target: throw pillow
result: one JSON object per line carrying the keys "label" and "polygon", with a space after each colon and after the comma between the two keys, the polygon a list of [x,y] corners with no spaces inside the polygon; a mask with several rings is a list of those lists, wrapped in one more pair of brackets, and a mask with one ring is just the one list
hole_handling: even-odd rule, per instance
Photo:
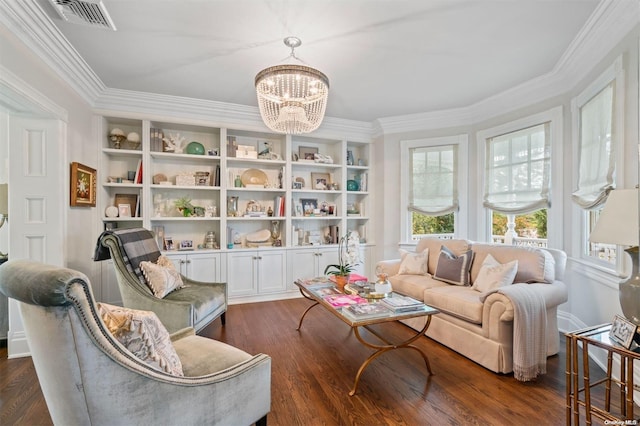
{"label": "throw pillow", "polygon": [[398,274],[403,275],[428,275],[428,249],[426,249],[418,253],[414,253],[403,250],[400,251],[402,259]]}
{"label": "throw pillow", "polygon": [[172,262],[165,256],[160,256],[157,263],[145,261],[140,262],[140,267],[147,281],[149,287],[157,298],[163,298],[173,291],[185,287],[179,272],[175,268]]}
{"label": "throw pillow", "polygon": [[496,288],[512,284],[518,269],[518,260],[514,260],[504,264],[499,263],[491,254],[488,254],[483,262],[482,266],[472,286],[472,288],[480,292],[487,292]]}
{"label": "throw pillow", "polygon": [[456,285],[467,286],[470,284],[470,270],[474,255],[473,251],[469,250],[459,256],[457,256],[443,245],[441,248],[435,273],[433,278],[441,281]]}
{"label": "throw pillow", "polygon": [[183,376],[182,364],[171,342],[170,335],[155,313],[150,311],[135,310],[111,305],[104,303],[97,304],[99,314],[111,334],[135,356],[157,370],[176,376]]}

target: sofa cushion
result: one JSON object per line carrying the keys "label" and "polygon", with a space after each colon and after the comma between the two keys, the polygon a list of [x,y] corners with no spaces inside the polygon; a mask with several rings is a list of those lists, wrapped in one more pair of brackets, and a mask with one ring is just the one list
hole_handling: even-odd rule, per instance
{"label": "sofa cushion", "polygon": [[453,239],[449,240],[431,237],[425,237],[420,240],[416,246],[416,252],[420,252],[426,249],[429,249],[428,268],[428,272],[433,275],[435,273],[442,245],[444,246],[456,255],[459,256],[466,252],[471,248],[471,244],[469,241],[460,239]]}
{"label": "sofa cushion", "polygon": [[403,275],[428,275],[428,259],[429,249],[422,250],[424,251],[414,253],[403,250],[400,251],[402,258],[398,274]]}
{"label": "sofa cushion", "polygon": [[480,300],[481,293],[465,286],[456,286],[444,285],[446,286],[429,289],[424,292],[424,302],[428,305],[438,309],[441,311],[473,323],[478,324],[482,324],[483,304]]}
{"label": "sofa cushion", "polygon": [[140,267],[147,282],[148,286],[156,297],[163,298],[171,292],[184,287],[184,284],[179,272],[175,268],[171,260],[165,256],[161,255],[156,263],[145,261],[140,262]]}
{"label": "sofa cushion", "polygon": [[449,286],[449,284],[434,279],[428,275],[425,276],[421,275],[396,275],[388,278],[392,285],[393,291],[409,296],[422,301],[424,297],[424,293],[426,289],[435,288],[445,286]]}
{"label": "sofa cushion", "polygon": [[475,260],[471,270],[471,281],[475,283],[485,258],[489,253],[500,263],[506,263],[514,260],[518,260],[518,270],[514,279],[514,283],[552,283],[555,279],[555,262],[553,257],[550,253],[543,249],[528,247],[519,247],[496,244],[473,244],[472,248],[475,254]]}
{"label": "sofa cushion", "polygon": [[435,274],[433,276],[435,279],[456,285],[466,286],[470,285],[470,277],[469,273],[474,257],[474,252],[469,250],[458,256],[451,251],[447,247],[442,246],[439,256]]}
{"label": "sofa cushion", "polygon": [[154,312],[130,309],[102,303],[97,303],[98,312],[110,333],[135,356],[157,370],[177,376],[183,376],[183,372],[181,362],[172,344],[169,333]]}
{"label": "sofa cushion", "polygon": [[496,288],[512,284],[517,272],[518,266],[518,260],[514,260],[504,264],[499,263],[490,253],[485,257],[477,277],[472,286],[473,289],[482,292],[487,292]]}

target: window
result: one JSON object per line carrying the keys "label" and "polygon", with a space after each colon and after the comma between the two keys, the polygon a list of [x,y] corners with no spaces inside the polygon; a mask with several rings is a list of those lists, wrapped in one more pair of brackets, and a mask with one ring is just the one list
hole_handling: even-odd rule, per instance
{"label": "window", "polygon": [[580,237],[574,239],[580,246],[574,246],[574,250],[583,258],[606,267],[612,268],[616,266],[619,258],[615,244],[589,243],[588,239],[608,196],[609,192],[621,183],[622,167],[624,160],[622,151],[619,147],[618,130],[623,128],[624,84],[624,77],[621,58],[617,58],[615,62],[581,93],[572,100],[572,113],[575,163],[574,188],[572,199],[576,208],[575,219],[572,234]]}
{"label": "window", "polygon": [[[562,149],[562,108],[558,107],[553,109],[499,126],[478,132],[477,136],[480,150],[479,157],[483,165],[478,168],[485,171],[482,179],[478,183],[479,193],[483,194],[483,209],[478,216],[478,239],[481,240],[516,245],[545,246],[562,247],[561,228],[561,214],[557,214],[548,221],[548,214],[552,205],[561,206],[562,194]],[[554,179],[558,182],[551,191],[552,183]],[[553,242],[549,243],[547,238],[553,238]]]}
{"label": "window", "polygon": [[550,155],[549,124],[544,123],[535,126],[487,139],[486,144],[486,172],[484,198],[484,207],[503,213],[527,213],[549,206]]}
{"label": "window", "polygon": [[466,204],[459,197],[461,187],[460,182],[466,182],[466,155],[467,135],[428,139],[402,142],[402,164],[408,166],[403,169],[402,182],[402,225],[404,237],[408,241],[415,241],[425,235],[437,235],[443,238],[450,238],[461,232],[460,224],[466,222],[459,219],[462,204]]}

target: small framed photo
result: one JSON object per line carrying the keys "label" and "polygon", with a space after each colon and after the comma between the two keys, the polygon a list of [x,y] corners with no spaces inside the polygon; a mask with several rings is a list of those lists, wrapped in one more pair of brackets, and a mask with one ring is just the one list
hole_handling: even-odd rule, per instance
{"label": "small framed photo", "polygon": [[70,206],[85,207],[96,207],[96,184],[97,174],[96,170],[77,162],[72,162],[70,169]]}
{"label": "small framed photo", "polygon": [[315,158],[315,154],[318,154],[319,151],[317,147],[308,147],[300,146],[299,148],[298,157],[299,155],[299,160],[312,160],[312,162]]}
{"label": "small framed photo", "polygon": [[330,174],[326,173],[313,173],[312,171],[311,176],[312,189],[317,190],[325,190],[329,189],[330,179]]}
{"label": "small framed photo", "polygon": [[167,250],[174,250],[174,245],[173,238],[171,237],[165,237],[164,240],[164,248]]}
{"label": "small framed photo", "polygon": [[631,322],[619,315],[615,315],[610,332],[610,338],[616,342],[627,349],[631,348],[631,343],[632,343],[636,332],[637,326]]}
{"label": "small framed photo", "polygon": [[[120,217],[132,217],[133,214],[135,214],[138,200],[138,196],[134,194],[115,194],[114,201],[114,205],[118,208],[118,212]],[[120,207],[124,205],[128,205],[129,207],[128,212],[128,216],[123,216],[123,210],[126,214],[126,210],[124,207]]]}
{"label": "small framed photo", "polygon": [[302,189],[303,187],[302,182],[297,182],[297,181],[292,183],[292,188],[295,189]]}
{"label": "small framed photo", "polygon": [[318,208],[318,203],[317,199],[307,199],[301,198],[300,201],[301,206],[302,204],[302,208],[304,216],[313,216]]}
{"label": "small framed photo", "polygon": [[118,204],[118,216],[122,218],[126,218],[131,217],[131,206],[128,204]]}
{"label": "small framed photo", "polygon": [[193,250],[193,241],[191,240],[181,240],[180,243],[179,250]]}
{"label": "small framed photo", "polygon": [[300,217],[304,216],[303,206],[302,203],[299,202],[295,204],[295,215],[296,217]]}

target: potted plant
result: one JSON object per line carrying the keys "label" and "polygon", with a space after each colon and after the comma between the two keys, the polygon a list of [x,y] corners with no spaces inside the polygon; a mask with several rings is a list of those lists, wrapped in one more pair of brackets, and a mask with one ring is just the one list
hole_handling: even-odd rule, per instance
{"label": "potted plant", "polygon": [[337,288],[342,292],[349,279],[349,275],[360,262],[359,257],[359,237],[357,232],[353,231],[343,236],[339,240],[338,246],[339,254],[339,264],[328,264],[324,271],[324,275],[334,275]]}
{"label": "potted plant", "polygon": [[175,207],[181,212],[184,217],[189,217],[193,214],[194,207],[191,202],[191,200],[187,197],[183,197],[178,199],[174,202]]}

